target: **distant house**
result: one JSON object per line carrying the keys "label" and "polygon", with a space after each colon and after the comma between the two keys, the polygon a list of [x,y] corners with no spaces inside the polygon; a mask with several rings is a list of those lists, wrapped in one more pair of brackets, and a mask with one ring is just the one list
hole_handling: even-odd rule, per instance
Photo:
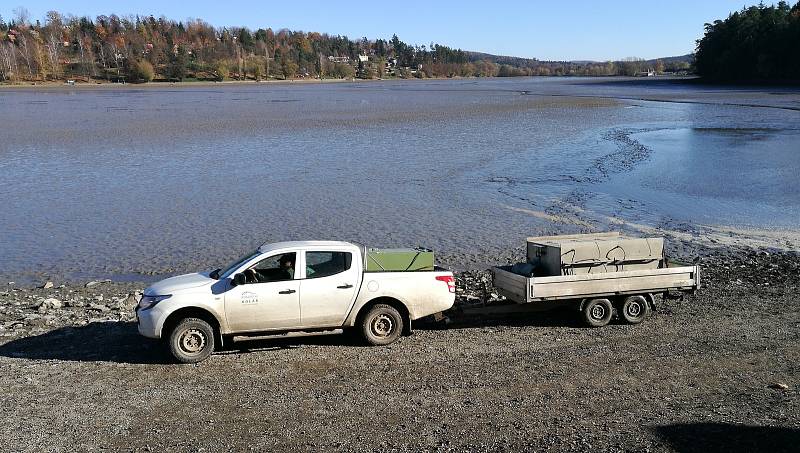
{"label": "distant house", "polygon": [[350,63],[350,58],[347,56],[330,56],[329,55],[328,60],[333,63]]}
{"label": "distant house", "polygon": [[369,61],[369,57],[366,55],[358,55],[358,59],[360,63],[365,63]]}

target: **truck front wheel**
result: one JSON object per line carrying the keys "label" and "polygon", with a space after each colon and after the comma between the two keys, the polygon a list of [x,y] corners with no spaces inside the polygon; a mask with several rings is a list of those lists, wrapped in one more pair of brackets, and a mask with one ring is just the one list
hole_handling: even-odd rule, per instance
{"label": "truck front wheel", "polygon": [[389,305],[383,304],[376,304],[362,317],[360,325],[361,332],[364,339],[368,344],[377,346],[386,345],[394,342],[401,336],[403,329],[403,318],[397,309]]}
{"label": "truck front wheel", "polygon": [[171,354],[180,362],[188,364],[197,363],[205,359],[213,352],[215,344],[215,337],[213,328],[204,320],[196,318],[186,318],[179,322],[171,331],[168,339],[168,343]]}
{"label": "truck front wheel", "polygon": [[601,298],[597,298],[589,301],[585,304],[582,311],[584,322],[590,327],[602,327],[608,324],[612,318],[613,310],[611,302],[607,299]]}

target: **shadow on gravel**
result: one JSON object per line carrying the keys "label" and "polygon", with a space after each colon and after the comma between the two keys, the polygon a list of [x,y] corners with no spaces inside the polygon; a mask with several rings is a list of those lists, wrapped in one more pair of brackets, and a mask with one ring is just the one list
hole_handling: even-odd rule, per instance
{"label": "shadow on gravel", "polygon": [[738,425],[723,423],[690,423],[668,425],[656,427],[654,431],[672,446],[676,451],[684,453],[696,452],[700,453],[723,452],[737,453],[754,452],[796,452],[800,443],[800,429],[773,427]]}
{"label": "shadow on gravel", "polygon": [[138,333],[136,324],[132,322],[95,322],[83,327],[64,327],[39,335],[13,340],[0,346],[0,356],[40,360],[58,360],[84,362],[108,362],[138,364],[158,364],[173,363],[170,358],[157,342],[143,338]]}
{"label": "shadow on gravel", "polygon": [[447,317],[449,322],[414,321],[414,330],[462,329],[492,327],[558,327],[581,328],[586,326],[581,323],[577,311],[561,308],[552,310],[542,311],[512,312],[506,313],[466,314],[455,313]]}
{"label": "shadow on gravel", "polygon": [[[95,322],[83,327],[63,327],[39,335],[15,339],[0,346],[0,356],[38,360],[57,360],[83,362],[105,362],[139,364],[171,364],[175,363],[164,347],[158,342],[141,337],[138,333],[136,324],[132,322]],[[457,314],[450,317],[449,323],[422,321],[414,321],[413,330],[463,329],[506,326],[511,327],[563,327],[578,328],[583,327],[574,311],[564,311],[476,314]],[[357,347],[366,346],[356,334],[331,334],[282,338],[276,337],[238,341],[215,353],[215,355],[238,354],[312,346],[334,346]]]}
{"label": "shadow on gravel", "polygon": [[260,352],[273,350],[292,349],[307,346],[330,346],[353,347],[369,347],[355,334],[348,334],[333,333],[331,334],[321,334],[286,338],[274,337],[259,339],[240,339],[231,345],[226,345],[221,351],[215,351],[214,355],[236,355],[254,352]]}

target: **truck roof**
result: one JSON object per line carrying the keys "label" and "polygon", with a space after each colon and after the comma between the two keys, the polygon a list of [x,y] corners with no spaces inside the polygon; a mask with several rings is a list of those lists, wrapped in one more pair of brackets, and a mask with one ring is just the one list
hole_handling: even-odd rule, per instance
{"label": "truck roof", "polygon": [[268,243],[264,243],[258,248],[259,252],[264,253],[274,250],[286,248],[301,247],[341,247],[343,246],[352,247],[356,244],[342,241],[284,241],[286,242]]}

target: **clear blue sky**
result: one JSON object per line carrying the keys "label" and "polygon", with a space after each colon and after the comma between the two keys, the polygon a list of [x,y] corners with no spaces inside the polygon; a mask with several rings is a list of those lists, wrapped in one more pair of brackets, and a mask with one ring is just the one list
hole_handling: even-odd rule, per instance
{"label": "clear blue sky", "polygon": [[757,0],[673,0],[661,2],[624,0],[500,1],[424,1],[412,0],[390,1],[286,1],[224,0],[181,2],[165,0],[144,0],[117,2],[106,0],[77,0],[66,2],[51,0],[0,0],[0,13],[6,21],[11,20],[15,7],[22,6],[29,11],[33,20],[42,19],[49,9],[68,14],[93,17],[102,14],[165,16],[172,19],[200,18],[216,26],[246,26],[253,29],[269,27],[347,35],[351,38],[389,38],[395,32],[405,42],[413,44],[439,43],[459,48],[496,54],[559,60],[605,60],[632,57],[652,58],[685,54],[693,50],[695,40],[703,34],[703,23],[727,17],[728,13]]}

